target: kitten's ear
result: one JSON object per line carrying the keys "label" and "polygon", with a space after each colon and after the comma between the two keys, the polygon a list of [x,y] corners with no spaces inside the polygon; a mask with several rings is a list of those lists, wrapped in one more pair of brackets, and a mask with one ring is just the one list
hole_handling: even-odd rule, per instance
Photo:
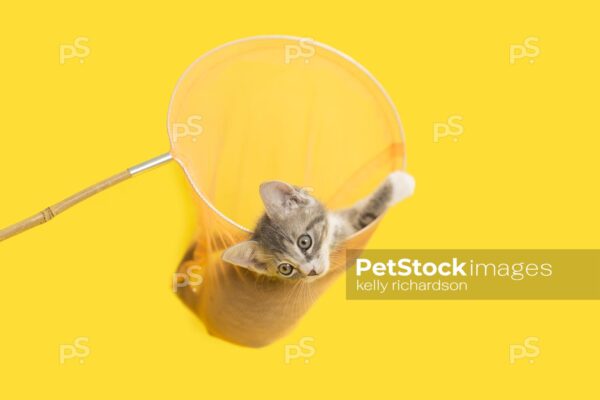
{"label": "kitten's ear", "polygon": [[244,241],[233,246],[225,250],[222,255],[221,259],[229,263],[260,272],[264,270],[257,257],[257,254],[259,250],[259,244],[255,241],[250,240],[248,241]]}
{"label": "kitten's ear", "polygon": [[267,213],[270,217],[276,219],[285,216],[286,213],[292,209],[297,207],[300,203],[306,202],[306,199],[302,198],[294,187],[284,182],[278,181],[269,181],[260,185],[259,191]]}

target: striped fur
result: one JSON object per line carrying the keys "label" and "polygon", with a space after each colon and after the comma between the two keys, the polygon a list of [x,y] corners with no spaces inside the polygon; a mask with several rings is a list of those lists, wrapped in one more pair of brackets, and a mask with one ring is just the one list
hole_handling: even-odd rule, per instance
{"label": "striped fur", "polygon": [[[330,253],[339,243],[376,220],[391,206],[412,194],[414,189],[414,180],[410,175],[399,171],[391,174],[373,193],[350,208],[342,210],[330,212],[316,199],[300,188],[278,181],[267,182],[261,185],[260,192],[266,211],[259,221],[251,239],[231,247],[223,253],[223,260],[249,269],[258,273],[281,279],[318,279],[328,272],[330,263],[329,259]],[[283,275],[280,268],[283,263],[293,266],[293,274]],[[311,247],[302,248],[300,239],[310,237]]]}

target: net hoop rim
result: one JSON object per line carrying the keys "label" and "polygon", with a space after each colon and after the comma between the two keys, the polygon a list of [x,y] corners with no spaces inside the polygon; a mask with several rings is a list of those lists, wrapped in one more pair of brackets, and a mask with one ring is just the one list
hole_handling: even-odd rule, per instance
{"label": "net hoop rim", "polygon": [[[216,47],[204,53],[193,61],[180,76],[171,95],[167,115],[167,129],[171,150],[174,148],[173,137],[171,130],[171,120],[172,110],[175,98],[183,81],[186,77],[199,63],[213,54],[225,48],[250,41],[277,39],[298,41],[303,40],[310,40],[310,44],[326,50],[344,59],[364,73],[375,85],[383,95],[390,107],[400,131],[400,138],[404,147],[402,163],[402,169],[406,170],[406,146],[404,130],[398,111],[390,96],[383,86],[368,69],[350,56],[331,46],[308,38],[304,38],[291,35],[275,35],[256,35],[242,38],[227,42]],[[207,198],[196,184],[188,172],[183,162],[173,155],[175,160],[182,168],[189,183],[200,198],[216,215],[228,223],[248,234],[252,234],[253,231],[243,226],[227,216],[223,213]],[[380,220],[381,216],[359,231],[354,233],[349,239],[356,236]]]}

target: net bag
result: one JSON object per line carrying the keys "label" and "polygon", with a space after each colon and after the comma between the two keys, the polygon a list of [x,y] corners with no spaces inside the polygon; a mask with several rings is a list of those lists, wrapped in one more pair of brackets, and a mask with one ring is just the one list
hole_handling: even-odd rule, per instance
{"label": "net bag", "polygon": [[352,260],[346,260],[345,248],[364,248],[374,231],[378,220],[356,233],[332,253],[330,272],[323,277],[309,283],[270,278],[222,261],[221,254],[227,248],[250,237],[253,226],[264,211],[258,192],[260,183],[271,180],[281,180],[307,189],[330,209],[347,207],[368,194],[391,172],[405,167],[402,129],[395,107],[381,86],[370,73],[349,57],[327,46],[308,39],[277,36],[251,38],[230,43],[211,51],[194,62],[179,81],[171,101],[168,119],[171,154],[184,170],[197,198],[198,232],[193,244],[176,273],[185,284],[177,285],[177,295],[204,323],[209,333],[230,342],[253,347],[264,346],[285,335]]}

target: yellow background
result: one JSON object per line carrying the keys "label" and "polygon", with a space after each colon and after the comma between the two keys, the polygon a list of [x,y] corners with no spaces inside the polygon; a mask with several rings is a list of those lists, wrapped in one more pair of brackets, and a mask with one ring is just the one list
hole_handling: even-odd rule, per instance
{"label": "yellow background", "polygon": [[[370,2],[360,5],[344,2],[169,2],[163,6],[151,4],[60,2],[4,5],[0,18],[0,41],[2,52],[0,142],[1,199],[0,226],[17,221],[83,187],[131,165],[168,150],[165,120],[169,97],[179,76],[197,56],[224,42],[251,35],[275,33],[309,37],[342,50],[362,63],[382,82],[397,105],[406,130],[409,171],[417,178],[417,195],[392,210],[370,242],[370,248],[599,248],[598,147],[598,10],[581,1],[559,5],[510,1],[495,5]],[[172,164],[125,183],[81,205],[47,225],[0,244],[0,398],[223,398],[305,398],[319,396],[346,398],[598,398],[599,303],[576,301],[345,301],[343,278],[324,296],[288,337],[262,350],[241,348],[210,337],[170,290],[170,278],[194,230],[192,201],[179,166]],[[531,362],[508,363],[509,345],[539,336],[540,355]],[[455,143],[449,137],[433,143],[433,124],[454,115],[462,115],[464,132]],[[59,364],[59,345],[71,343],[78,337],[88,337],[91,353],[81,365],[75,358]],[[72,44],[76,37],[88,37],[91,53],[82,64],[73,59],[59,64],[59,45]],[[530,64],[526,58],[509,64],[509,46],[537,36],[541,54]],[[316,355],[284,363],[285,346],[313,336]]]}

